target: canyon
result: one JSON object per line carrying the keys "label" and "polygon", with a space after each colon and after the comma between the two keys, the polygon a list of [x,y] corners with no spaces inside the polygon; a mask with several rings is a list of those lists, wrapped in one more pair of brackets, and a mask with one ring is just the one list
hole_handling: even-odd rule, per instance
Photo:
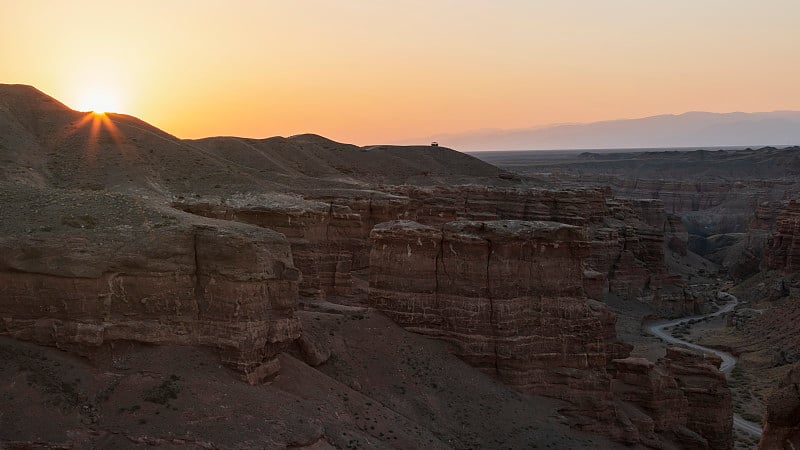
{"label": "canyon", "polygon": [[[618,195],[634,198],[657,198],[664,202],[670,215],[680,217],[679,235],[686,246],[668,246],[667,255],[672,251],[679,251],[690,257],[680,261],[668,258],[668,267],[683,274],[691,286],[708,282],[708,274],[727,281],[721,285],[743,300],[727,318],[708,325],[703,322],[672,330],[687,336],[694,343],[733,352],[739,363],[729,379],[734,396],[734,411],[765,427],[759,448],[793,448],[791,419],[787,419],[793,401],[791,374],[800,360],[795,349],[800,343],[796,329],[798,285],[796,257],[798,179],[798,147],[772,148],[767,149],[628,152],[552,152],[538,156],[530,152],[486,154],[477,155],[507,170],[549,181],[556,186],[608,186]],[[736,448],[750,448],[756,445],[752,437],[737,435]],[[702,265],[693,267],[689,260],[698,255]]]}
{"label": "canyon", "polygon": [[[0,348],[9,363],[0,370],[0,389],[17,407],[34,398],[29,414],[49,418],[54,425],[37,431],[7,409],[0,412],[0,446],[175,445],[229,448],[407,448],[524,447],[532,441],[561,448],[622,447],[727,449],[735,446],[732,419],[736,401],[717,357],[643,338],[641,328],[652,320],[710,313],[719,306],[717,293],[724,277],[742,281],[732,288],[744,304],[767,291],[770,312],[733,324],[746,313],[738,305],[723,333],[704,337],[735,351],[748,371],[745,345],[783,349],[768,362],[783,382],[766,407],[763,448],[796,439],[796,370],[796,330],[764,335],[767,324],[787,328],[786,318],[797,313],[798,207],[788,149],[746,151],[739,157],[775,159],[783,172],[756,173],[742,181],[690,182],[694,169],[667,183],[655,175],[664,166],[653,156],[636,156],[635,180],[624,175],[631,158],[583,156],[566,160],[486,161],[442,147],[352,146],[314,135],[254,139],[227,137],[183,141],[129,115],[78,113],[29,86],[0,85]],[[738,170],[745,163],[727,154],[701,155],[714,170]],[[216,401],[225,420],[247,417],[231,432],[219,430],[212,415]],[[698,155],[678,155],[692,168]]]}

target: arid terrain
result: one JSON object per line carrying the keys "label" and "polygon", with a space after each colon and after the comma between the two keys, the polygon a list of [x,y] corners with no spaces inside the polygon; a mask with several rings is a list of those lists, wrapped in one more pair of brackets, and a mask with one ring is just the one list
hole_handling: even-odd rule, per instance
{"label": "arid terrain", "polygon": [[[672,330],[673,335],[695,343],[733,353],[739,361],[727,379],[733,394],[734,411],[747,420],[765,424],[765,435],[759,448],[796,448],[799,442],[800,404],[797,378],[800,342],[800,331],[797,327],[800,284],[798,273],[800,219],[800,147],[770,148],[758,149],[626,152],[600,151],[505,152],[477,153],[480,158],[501,168],[549,182],[554,186],[608,186],[620,196],[659,199],[669,212],[681,218],[686,244],[667,251],[668,264],[690,283],[717,283],[720,289],[735,295],[740,300],[734,312],[714,319],[695,321]],[[747,449],[753,438],[737,432],[737,445]],[[699,270],[683,264],[688,260],[700,262]],[[690,258],[675,259],[676,251]],[[623,319],[626,313],[617,308]]]}
{"label": "arid terrain", "polygon": [[[760,437],[734,428],[734,414],[763,426],[761,449],[800,447],[798,296],[800,292],[800,148],[646,153],[506,153],[469,155],[442,147],[353,146],[314,135],[252,139],[229,137],[182,140],[131,116],[76,112],[28,85],[0,85],[0,397],[0,448],[557,448],[753,448]],[[720,357],[668,344],[646,333],[647,325],[661,320],[709,314],[730,303],[731,294],[739,301],[732,312],[672,328],[672,335],[734,354],[739,361],[728,377],[719,371]]]}

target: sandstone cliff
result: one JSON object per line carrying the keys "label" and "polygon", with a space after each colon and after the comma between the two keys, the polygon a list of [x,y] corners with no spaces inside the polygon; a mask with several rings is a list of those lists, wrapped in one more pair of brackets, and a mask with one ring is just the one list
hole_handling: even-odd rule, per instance
{"label": "sandstone cliff", "polygon": [[[687,235],[686,246],[673,236],[666,236],[670,250],[687,257],[687,249],[721,266],[722,272],[739,282],[759,272],[766,239],[771,235],[777,211],[786,200],[797,197],[800,187],[797,176],[798,166],[797,147],[781,148],[766,147],[759,149],[709,151],[705,150],[625,153],[587,152],[579,155],[566,152],[558,157],[521,153],[513,155],[495,154],[479,155],[486,160],[521,173],[544,176],[554,188],[574,187],[609,187],[617,197],[660,200],[664,205],[665,211],[679,218]],[[687,263],[696,258],[689,253]]]}
{"label": "sandstone cliff", "polygon": [[591,235],[591,257],[585,261],[584,287],[593,299],[603,301],[609,292],[624,299],[644,301],[657,310],[670,315],[696,312],[697,303],[687,292],[680,277],[668,273],[664,260],[666,214],[660,201],[615,200],[607,190],[554,190],[471,186],[451,187],[378,186],[374,189],[326,189],[301,191],[295,194],[236,195],[228,197],[176,197],[173,206],[203,216],[249,223],[273,229],[286,235],[291,243],[296,265],[302,272],[301,295],[317,297],[350,295],[353,291],[352,273],[369,268],[369,232],[376,224],[393,220],[411,220],[428,225],[438,225],[458,220],[542,220],[559,222],[581,227]]}
{"label": "sandstone cliff", "polygon": [[732,402],[731,393],[727,386],[725,375],[718,370],[721,360],[717,356],[701,354],[681,347],[669,347],[667,352],[664,363],[669,374],[673,376],[688,402],[686,425],[689,429],[699,434],[706,440],[709,449],[728,449],[733,446],[732,429]]}
{"label": "sandstone cliff", "polygon": [[592,251],[583,228],[551,222],[503,221],[456,221],[433,227],[409,221],[394,221],[376,225],[371,234],[369,303],[404,328],[450,342],[456,355],[472,365],[523,392],[555,397],[570,401],[569,414],[584,418],[581,427],[609,435],[620,441],[659,446],[668,441],[708,448],[727,448],[731,434],[731,403],[724,377],[715,368],[719,362],[681,349],[671,349],[658,365],[636,358],[627,358],[631,347],[616,340],[615,316],[605,305],[585,297],[584,261]]}
{"label": "sandstone cliff", "polygon": [[631,357],[624,359],[614,360],[611,369],[614,375],[612,388],[615,398],[622,401],[621,407],[640,441],[653,447],[660,448],[663,441],[673,442],[684,448],[727,449],[732,448],[732,411],[731,394],[724,375],[717,370],[720,362],[718,358],[693,352],[681,347],[669,347],[664,358],[655,363],[642,358]]}
{"label": "sandstone cliff", "polygon": [[[361,148],[310,135],[264,139],[216,138],[195,141],[181,140],[130,116],[111,114],[101,117],[76,112],[31,88],[0,87],[0,313],[0,334],[89,355],[122,342],[200,346],[212,349],[249,382],[257,383],[277,373],[278,355],[302,334],[295,312],[298,296],[345,302],[362,302],[363,276],[369,271],[369,303],[409,330],[445,340],[463,360],[520,391],[565,399],[575,427],[611,435],[619,441],[652,445],[667,442],[718,444],[724,432],[725,397],[714,390],[725,384],[707,373],[706,360],[687,357],[670,367],[626,359],[631,349],[616,338],[616,317],[602,301],[610,295],[647,304],[668,315],[693,312],[698,306],[664,264],[664,245],[679,246],[685,230],[667,216],[662,200],[617,199],[609,189],[541,189],[466,155],[442,148],[381,146]],[[310,336],[297,343],[312,364],[322,364],[332,353]],[[287,373],[319,374],[284,356],[295,368]],[[712,414],[702,408],[710,400],[720,411]],[[413,411],[405,398],[397,411]],[[348,399],[346,395],[335,409],[336,417]],[[355,368],[363,360],[360,354],[351,357]],[[340,354],[329,366],[343,362]],[[349,378],[350,367],[338,375]],[[680,433],[667,435],[673,425]]]}
{"label": "sandstone cliff", "polygon": [[[57,194],[7,189],[2,195],[12,209],[49,203],[46,216],[41,210],[30,211],[14,225],[37,227],[14,230],[6,222],[0,244],[0,289],[1,333],[86,354],[120,340],[162,344],[171,343],[201,345],[219,350],[223,361],[243,374],[248,382],[258,382],[278,371],[277,354],[300,334],[299,324],[294,314],[299,273],[294,267],[288,242],[278,233],[248,225],[200,219],[188,215],[163,212],[136,205],[126,196],[118,195]],[[60,223],[52,220],[60,215]]]}
{"label": "sandstone cliff", "polygon": [[465,221],[446,223],[440,230],[415,223],[401,221],[377,225],[372,232],[369,303],[407,329],[443,338],[454,344],[456,353],[471,364],[524,391],[571,399],[583,397],[577,391],[596,391],[601,398],[607,391],[608,380],[603,369],[608,359],[625,353],[626,347],[615,340],[615,319],[605,306],[583,296],[581,259],[588,254],[589,246],[580,228],[553,222],[496,221],[482,222]]}
{"label": "sandstone cliff", "polygon": [[[600,226],[591,227],[592,253],[586,264],[593,270],[603,274],[603,295],[610,294],[625,299],[642,301],[652,306],[654,310],[666,315],[682,315],[695,313],[699,306],[697,300],[688,292],[682,277],[670,273],[665,264],[665,249],[670,243],[665,241],[668,236],[680,241],[680,229],[670,223],[660,200],[608,199],[609,215]],[[603,299],[597,294],[592,294],[592,298]]]}
{"label": "sandstone cliff", "polygon": [[788,273],[800,271],[800,201],[792,200],[782,209],[776,220],[775,230],[767,245],[765,252],[765,256],[763,265],[769,269],[780,270]]}
{"label": "sandstone cliff", "polygon": [[773,393],[769,399],[767,406],[767,412],[764,423],[764,431],[758,449],[793,449],[800,448],[800,366],[795,366]]}

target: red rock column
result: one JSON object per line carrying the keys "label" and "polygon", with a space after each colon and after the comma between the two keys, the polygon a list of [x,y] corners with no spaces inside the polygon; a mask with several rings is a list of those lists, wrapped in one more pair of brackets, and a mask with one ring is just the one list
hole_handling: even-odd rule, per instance
{"label": "red rock column", "polygon": [[717,356],[700,354],[682,347],[669,347],[664,362],[670,375],[674,376],[688,401],[687,427],[707,440],[709,449],[729,449],[733,447],[732,432],[732,400],[725,376],[718,369],[721,360]]}
{"label": "red rock column", "polygon": [[790,372],[773,393],[768,401],[763,433],[758,449],[795,449],[800,448],[800,364],[797,364]]}

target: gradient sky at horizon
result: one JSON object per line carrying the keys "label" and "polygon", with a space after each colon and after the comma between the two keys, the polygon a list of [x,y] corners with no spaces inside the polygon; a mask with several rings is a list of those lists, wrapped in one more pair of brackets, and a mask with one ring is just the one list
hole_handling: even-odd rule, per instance
{"label": "gradient sky at horizon", "polygon": [[95,92],[108,92],[120,112],[132,114],[182,138],[222,135],[262,137],[310,132],[357,144],[390,143],[416,137],[490,128],[518,128],[568,122],[585,122],[699,110],[718,112],[743,111],[800,110],[800,0],[506,0],[222,1],[186,0],[125,2],[0,0],[0,83],[28,83],[78,109]]}

